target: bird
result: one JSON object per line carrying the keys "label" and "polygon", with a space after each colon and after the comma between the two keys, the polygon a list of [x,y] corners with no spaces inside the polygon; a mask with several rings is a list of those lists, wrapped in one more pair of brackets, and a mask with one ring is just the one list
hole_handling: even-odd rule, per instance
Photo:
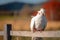
{"label": "bird", "polygon": [[36,16],[32,17],[31,21],[30,26],[31,31],[35,32],[36,31],[44,31],[46,27],[47,23],[47,19],[45,15],[45,9],[43,8],[41,8],[38,12]]}

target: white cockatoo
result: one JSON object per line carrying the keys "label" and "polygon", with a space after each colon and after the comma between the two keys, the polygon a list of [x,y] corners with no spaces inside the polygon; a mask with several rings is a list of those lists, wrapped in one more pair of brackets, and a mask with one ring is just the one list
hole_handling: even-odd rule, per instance
{"label": "white cockatoo", "polygon": [[47,24],[47,20],[45,14],[45,9],[43,8],[41,8],[40,11],[38,11],[37,15],[32,18],[31,20],[31,24],[30,25],[31,31],[34,31],[35,28],[36,31],[40,31],[44,30]]}

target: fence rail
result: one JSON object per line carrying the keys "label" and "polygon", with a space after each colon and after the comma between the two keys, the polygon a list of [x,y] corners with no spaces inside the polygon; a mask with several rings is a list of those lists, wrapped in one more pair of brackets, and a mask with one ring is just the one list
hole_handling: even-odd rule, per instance
{"label": "fence rail", "polygon": [[28,31],[12,31],[10,32],[11,36],[22,36],[33,37],[60,37],[60,31],[48,31],[36,32],[35,33]]}
{"label": "fence rail", "polygon": [[[60,31],[48,31],[36,32],[34,33],[30,31],[10,31],[10,35],[13,36],[19,36],[32,37],[60,37]],[[0,31],[0,36],[4,36],[4,34],[5,36],[4,31]]]}
{"label": "fence rail", "polygon": [[4,35],[4,31],[0,31],[0,36],[3,36]]}

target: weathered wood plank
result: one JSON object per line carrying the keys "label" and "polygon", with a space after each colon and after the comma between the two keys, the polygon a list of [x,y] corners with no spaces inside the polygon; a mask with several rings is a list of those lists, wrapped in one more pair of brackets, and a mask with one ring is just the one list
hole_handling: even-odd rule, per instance
{"label": "weathered wood plank", "polygon": [[[60,31],[49,31],[37,32],[34,33],[29,31],[10,31],[10,35],[13,36],[20,36],[33,37],[60,37]],[[4,34],[4,32],[2,31],[0,31],[0,36],[3,36]]]}
{"label": "weathered wood plank", "polygon": [[30,31],[10,31],[11,36],[21,36],[32,37],[60,37],[60,31],[48,31],[36,32],[34,33]]}
{"label": "weathered wood plank", "polygon": [[2,31],[0,31],[0,36],[3,36],[4,34],[4,32]]}

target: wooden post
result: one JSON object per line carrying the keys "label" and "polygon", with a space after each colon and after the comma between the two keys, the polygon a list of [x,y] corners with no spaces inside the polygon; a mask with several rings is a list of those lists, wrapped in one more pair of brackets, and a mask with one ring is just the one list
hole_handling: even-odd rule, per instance
{"label": "wooden post", "polygon": [[10,24],[6,24],[4,28],[4,40],[11,40],[10,32],[12,25]]}
{"label": "wooden post", "polygon": [[32,40],[35,38],[33,37],[32,37]]}

